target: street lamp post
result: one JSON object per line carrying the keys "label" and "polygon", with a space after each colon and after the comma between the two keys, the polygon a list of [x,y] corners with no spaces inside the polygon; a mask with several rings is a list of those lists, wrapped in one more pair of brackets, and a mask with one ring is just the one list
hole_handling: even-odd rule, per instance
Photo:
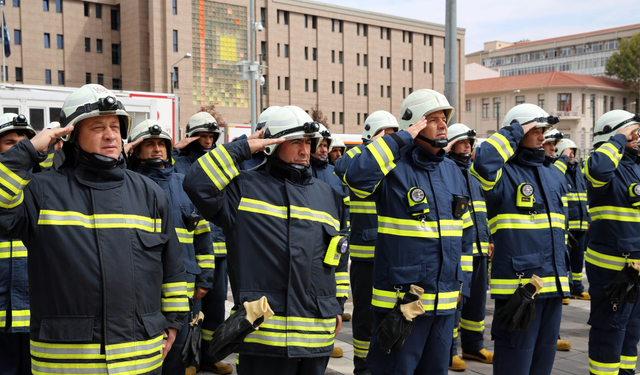
{"label": "street lamp post", "polygon": [[176,65],[182,60],[186,58],[191,58],[191,53],[185,53],[185,55],[173,64],[171,65],[170,70],[170,78],[171,92],[173,95],[174,91],[174,84],[173,80],[174,72],[174,66]]}
{"label": "street lamp post", "polygon": [[[500,129],[500,120],[499,122],[500,116],[500,104],[501,104],[498,100],[497,102],[497,114],[496,112],[497,131],[501,130]],[[519,93],[521,89],[517,89],[513,91],[502,95],[496,98],[497,99],[499,99],[505,96],[515,93]]]}

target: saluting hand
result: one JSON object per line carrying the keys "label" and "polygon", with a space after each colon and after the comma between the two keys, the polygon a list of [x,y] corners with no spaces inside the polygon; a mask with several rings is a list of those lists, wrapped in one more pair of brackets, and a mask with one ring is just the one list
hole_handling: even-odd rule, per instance
{"label": "saluting hand", "polygon": [[562,153],[562,155],[565,155],[569,157],[571,156],[572,150],[571,148],[569,148],[565,149]]}
{"label": "saluting hand", "polygon": [[445,153],[449,153],[457,141],[458,143],[459,138],[457,138],[448,143],[448,144],[444,149]]}
{"label": "saluting hand", "polygon": [[406,129],[412,136],[415,139],[417,136],[427,125],[426,117],[423,116],[415,123],[411,125]]}
{"label": "saluting hand", "polygon": [[264,132],[265,128],[263,128],[259,130],[250,135],[247,139],[258,139],[262,138],[262,136]]}
{"label": "saluting hand", "polygon": [[144,139],[142,138],[139,139],[133,142],[130,142],[124,145],[124,149],[125,155],[130,156],[133,151]]}
{"label": "saluting hand", "polygon": [[256,152],[265,150],[265,147],[269,145],[282,143],[286,141],[284,138],[272,139],[266,138],[268,139],[248,139],[248,143],[252,154]]}
{"label": "saluting hand", "polygon": [[640,126],[637,124],[623,128],[619,129],[616,133],[617,134],[623,134],[628,139],[626,140],[631,140],[631,134],[638,130]]}
{"label": "saluting hand", "polygon": [[530,130],[535,128],[537,124],[537,121],[535,121],[531,123],[526,125],[522,126],[525,136]]}
{"label": "saluting hand", "polygon": [[192,137],[188,137],[181,140],[174,145],[174,148],[179,149],[179,150],[184,148],[191,143],[196,140],[199,139],[199,136],[196,136]]}
{"label": "saluting hand", "polygon": [[37,151],[42,152],[47,151],[49,146],[57,142],[58,138],[65,136],[69,134],[74,130],[74,126],[70,125],[63,128],[59,127],[48,129],[43,130],[35,136],[30,140],[32,144]]}

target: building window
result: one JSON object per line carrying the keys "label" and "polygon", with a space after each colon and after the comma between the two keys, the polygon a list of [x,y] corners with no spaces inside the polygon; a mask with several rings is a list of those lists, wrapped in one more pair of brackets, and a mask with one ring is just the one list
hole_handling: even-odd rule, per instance
{"label": "building window", "polygon": [[84,5],[84,15],[85,17],[89,17],[90,15],[90,3],[85,1],[83,5]]}
{"label": "building window", "polygon": [[368,96],[368,84],[363,84],[363,92],[364,96]]}
{"label": "building window", "polygon": [[304,27],[307,28],[308,28],[308,18],[309,16],[305,14],[304,17]]}
{"label": "building window", "polygon": [[380,67],[381,69],[384,68],[384,59],[381,55],[380,60]]}
{"label": "building window", "polygon": [[582,46],[576,46],[575,49],[575,54],[581,54],[585,53],[586,50],[584,45],[580,45]]}
{"label": "building window", "polygon": [[544,94],[539,94],[538,97],[538,106],[542,109],[544,109],[544,103],[545,101]]}
{"label": "building window", "polygon": [[312,28],[315,29],[317,28],[317,16],[312,16]]}
{"label": "building window", "polygon": [[382,97],[384,97],[384,86],[382,85],[380,86],[381,92],[380,90],[381,96]]}
{"label": "building window", "polygon": [[58,71],[58,85],[64,85],[65,83],[65,75],[64,71]]}
{"label": "building window", "polygon": [[406,98],[406,87],[403,87],[403,99]]}
{"label": "building window", "polygon": [[285,90],[289,90],[290,88],[290,81],[289,77],[284,77],[284,88]]}
{"label": "building window", "polygon": [[356,58],[357,62],[358,67],[360,64],[360,55],[361,54],[357,53],[357,60]]}
{"label": "building window", "polygon": [[546,58],[552,58],[557,56],[557,51],[554,49],[550,50],[547,50],[546,53]]}
{"label": "building window", "polygon": [[390,40],[391,33],[391,29],[389,28],[387,28],[386,31],[386,39],[389,40]]}
{"label": "building window", "polygon": [[179,71],[178,67],[174,67],[173,70],[173,87],[174,89],[178,89],[179,87]]}
{"label": "building window", "polygon": [[119,65],[121,60],[120,59],[120,44],[112,44],[112,64],[117,65]]}
{"label": "building window", "polygon": [[102,17],[102,4],[95,4],[96,8],[95,7],[96,13],[96,18],[101,19]]}
{"label": "building window", "polygon": [[339,51],[339,63],[342,64],[343,62],[343,51]]}
{"label": "building window", "polygon": [[360,83],[357,83],[357,96],[361,95],[360,94]]}
{"label": "building window", "polygon": [[266,8],[262,7],[261,7],[260,11],[261,17],[261,24],[264,26],[266,26]]}
{"label": "building window", "polygon": [[585,113],[585,108],[586,96],[583,92],[581,99],[581,112],[583,116]]}
{"label": "building window", "polygon": [[313,79],[312,85],[313,84],[312,88],[314,93],[317,92],[317,79]]}
{"label": "building window", "polygon": [[86,79],[85,80],[86,84],[91,84],[92,82],[92,74],[90,73],[86,73],[85,75]]}
{"label": "building window", "polygon": [[366,37],[367,37],[368,25],[365,24],[361,26],[363,26],[363,36]]}
{"label": "building window", "polygon": [[100,73],[98,73],[97,76],[97,84],[102,85],[104,85],[104,75]]}
{"label": "building window", "polygon": [[409,43],[413,44],[411,43],[413,42],[412,39],[413,39],[412,36],[413,35],[412,32],[409,31],[408,33]]}
{"label": "building window", "polygon": [[89,38],[85,38],[85,52],[91,52],[91,44],[90,40],[92,40]]}
{"label": "building window", "polygon": [[467,112],[471,111],[471,100],[467,99],[465,102],[465,109]]}
{"label": "building window", "polygon": [[429,46],[432,46],[433,42],[433,35],[429,35]]}
{"label": "building window", "polygon": [[367,54],[363,54],[363,64],[365,67],[368,66],[368,56]]}
{"label": "building window", "polygon": [[56,12],[58,13],[62,13],[62,0],[57,0],[55,1],[56,5]]}
{"label": "building window", "polygon": [[119,78],[113,78],[112,81],[112,86],[114,90],[122,90],[122,86],[121,79]]}
{"label": "building window", "polygon": [[571,94],[558,94],[558,103],[557,110],[560,111],[571,111]]}
{"label": "building window", "polygon": [[389,86],[387,86],[387,98],[390,98],[391,94],[391,87]]}
{"label": "building window", "polygon": [[516,96],[516,105],[519,105],[525,103],[525,96]]}
{"label": "building window", "polygon": [[14,44],[16,45],[20,45],[21,43],[21,30],[14,29]]}
{"label": "building window", "polygon": [[423,64],[423,70],[425,74],[426,72],[426,60]]}
{"label": "building window", "polygon": [[44,47],[46,48],[50,48],[50,34],[48,33],[44,33]]}
{"label": "building window", "polygon": [[177,0],[172,0],[172,13],[173,15],[177,15]]}
{"label": "building window", "polygon": [[47,84],[51,84],[51,70],[47,69],[45,71],[45,83]]}
{"label": "building window", "polygon": [[339,94],[343,94],[343,83],[341,80],[339,83]]}
{"label": "building window", "polygon": [[590,51],[593,52],[597,52],[602,50],[602,42],[597,42],[595,43],[591,43],[590,47]]}
{"label": "building window", "polygon": [[500,99],[499,97],[493,99],[494,107],[493,117],[496,118],[500,117],[499,116],[500,106]]}
{"label": "building window", "polygon": [[360,25],[358,22],[356,25],[356,35],[359,36],[360,34]]}
{"label": "building window", "polygon": [[43,0],[42,4],[43,6],[43,11],[49,11],[49,0]]}
{"label": "building window", "polygon": [[284,25],[288,25],[289,23],[289,12],[287,11],[283,11],[283,21]]}
{"label": "building window", "polygon": [[315,48],[312,48],[312,60],[315,61],[317,60],[317,48],[313,47]]}
{"label": "building window", "polygon": [[305,79],[305,92],[308,92],[309,90],[309,80],[307,79]]}
{"label": "building window", "polygon": [[614,98],[612,95],[610,98],[610,110],[614,110]]}
{"label": "building window", "polygon": [[277,89],[280,90],[280,76],[278,76],[277,79]]}
{"label": "building window", "polygon": [[335,124],[336,120],[335,122],[335,112],[332,112],[332,124]]}
{"label": "building window", "polygon": [[22,68],[21,67],[17,67],[15,68],[16,82],[22,82],[23,80]]}
{"label": "building window", "polygon": [[335,94],[335,81],[332,81],[332,94]]}
{"label": "building window", "polygon": [[308,60],[308,47],[304,47],[304,56],[305,60]]}
{"label": "building window", "polygon": [[57,49],[64,49],[64,40],[63,35],[58,34],[57,37]]}
{"label": "building window", "polygon": [[284,57],[287,58],[289,57],[289,46],[288,44],[284,44]]}
{"label": "building window", "polygon": [[482,101],[482,118],[489,118],[489,99],[487,98],[483,98]]}
{"label": "building window", "polygon": [[360,125],[360,113],[357,113],[357,125]]}
{"label": "building window", "polygon": [[390,69],[391,64],[391,60],[390,57],[387,57],[387,69]]}
{"label": "building window", "polygon": [[177,30],[173,30],[173,51],[176,52],[178,51],[178,32]]}
{"label": "building window", "polygon": [[338,22],[338,30],[339,28],[338,32],[341,33],[343,32],[342,28],[343,24],[343,22],[344,21],[340,20]]}
{"label": "building window", "polygon": [[111,30],[120,30],[120,11],[117,9],[111,9]]}
{"label": "building window", "polygon": [[605,44],[605,50],[610,50],[617,49],[618,43],[618,41],[616,40],[612,40],[610,41],[606,41]]}
{"label": "building window", "polygon": [[277,57],[280,57],[280,43],[277,43]]}
{"label": "building window", "polygon": [[403,59],[403,65],[402,63],[403,69],[403,71],[407,70],[405,69],[406,65],[406,59]]}
{"label": "building window", "polygon": [[331,19],[331,31],[334,32],[335,32],[335,20],[333,19]]}
{"label": "building window", "polygon": [[335,63],[335,50],[332,50],[331,55],[331,62],[334,63]]}
{"label": "building window", "polygon": [[97,53],[102,53],[103,51],[103,47],[102,39],[97,39],[96,42],[96,49]]}
{"label": "building window", "polygon": [[339,122],[341,125],[344,124],[344,113],[342,112],[339,113],[339,118],[340,122]]}
{"label": "building window", "polygon": [[571,47],[564,47],[560,49],[560,55],[563,56],[570,56],[571,54]]}
{"label": "building window", "polygon": [[431,62],[429,62],[429,73],[432,74],[433,70],[433,63]]}
{"label": "building window", "polygon": [[412,71],[412,60],[408,60],[408,70],[411,71]]}
{"label": "building window", "polygon": [[15,7],[19,7],[20,5],[20,0],[13,0],[13,6]]}
{"label": "building window", "polygon": [[382,26],[380,29],[380,39],[383,39],[384,37],[384,29]]}
{"label": "building window", "polygon": [[261,58],[262,60],[266,60],[267,50],[267,45],[266,41],[261,41]]}

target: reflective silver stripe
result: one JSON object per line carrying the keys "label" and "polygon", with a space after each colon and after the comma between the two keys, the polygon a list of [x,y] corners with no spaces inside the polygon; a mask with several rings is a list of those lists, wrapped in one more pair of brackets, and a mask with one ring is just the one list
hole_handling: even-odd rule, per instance
{"label": "reflective silver stripe", "polygon": [[461,262],[461,266],[463,269],[463,271],[465,267],[473,268],[473,263],[472,259],[471,261],[466,260],[462,260]]}
{"label": "reflective silver stripe", "polygon": [[197,226],[195,230],[196,233],[199,234],[202,232],[210,232],[210,224],[209,222],[205,220],[201,220]]}
{"label": "reflective silver stripe", "polygon": [[239,172],[235,166],[232,159],[223,145],[211,151],[211,153],[214,157],[220,164],[222,167],[223,171],[230,175],[231,179],[232,179],[239,175]]}
{"label": "reflective silver stripe", "polygon": [[214,241],[213,245],[214,253],[217,254],[226,254],[227,250],[226,249],[226,244],[224,243],[215,243]]}
{"label": "reflective silver stripe", "polygon": [[329,213],[324,212],[310,209],[306,209],[302,207],[291,206],[290,208],[291,216],[296,215],[310,217],[322,222],[328,222],[326,223],[333,226],[338,230],[340,226],[340,222],[336,219],[332,217]]}
{"label": "reflective silver stripe", "polygon": [[259,201],[255,200],[250,200],[242,198],[238,209],[247,208],[243,211],[256,212],[255,210],[263,211],[267,211],[268,213],[272,213],[279,217],[286,218],[287,214],[287,207],[281,207],[268,204],[263,204]]}
{"label": "reflective silver stripe", "polygon": [[[507,139],[505,138],[501,134],[497,133],[495,133],[501,135],[499,136],[491,137],[492,141],[493,141],[499,145],[504,153],[507,157],[507,158],[511,157],[513,153],[509,151],[511,148],[511,146]],[[505,140],[507,141],[505,144]]]}
{"label": "reflective silver stripe", "polygon": [[[143,352],[147,352],[161,348],[162,340],[153,339],[145,342],[137,342],[135,346],[123,347],[117,347],[117,345],[107,345],[105,349],[106,355],[109,360],[114,357],[123,358],[128,358],[148,354],[150,353],[140,353]],[[116,346],[116,349],[111,347]]]}
{"label": "reflective silver stripe", "polygon": [[594,208],[589,210],[590,215],[593,217],[599,218],[599,216],[608,215],[618,216],[632,218],[640,220],[640,211],[636,212],[629,212],[613,210],[599,210],[596,208]]}
{"label": "reflective silver stripe", "polygon": [[176,311],[176,309],[181,309],[186,307],[187,311],[188,309],[188,300],[186,297],[186,293],[184,298],[162,298],[161,301],[161,309],[166,311],[168,309],[172,311]]}
{"label": "reflective silver stripe", "polygon": [[155,219],[144,217],[139,215],[121,214],[106,214],[86,215],[76,212],[69,211],[65,212],[57,211],[41,210],[38,222],[39,225],[79,225],[91,228],[101,227],[106,228],[126,228],[133,226],[145,228],[153,230],[154,224],[159,228],[161,227],[161,219]]}
{"label": "reflective silver stripe", "polygon": [[108,364],[109,370],[109,375],[115,374],[119,374],[123,373],[127,374],[140,374],[149,372],[154,369],[160,367],[162,364],[162,356],[161,354],[162,350],[160,350],[160,353],[149,362],[145,363],[144,361],[139,359],[135,361],[127,361],[122,363],[133,363],[129,366],[115,367],[121,364],[120,362],[117,362]]}
{"label": "reflective silver stripe", "polygon": [[31,341],[30,346],[31,353],[34,357],[45,358],[60,358],[65,355],[67,358],[90,359],[103,359],[106,357],[101,353],[100,344],[75,345],[38,343],[38,342]]}
{"label": "reflective silver stripe", "polygon": [[375,246],[370,246],[358,245],[350,244],[349,247],[350,256],[355,257],[373,257],[374,255],[375,250]]}
{"label": "reflective silver stripe", "polygon": [[589,363],[590,371],[594,373],[598,372],[598,374],[603,373],[619,374],[619,363],[618,366],[614,367],[609,367],[599,366],[595,365],[590,359],[590,365]]}
{"label": "reflective silver stripe", "polygon": [[335,279],[338,284],[349,284],[349,276],[338,276],[336,275]]}
{"label": "reflective silver stripe", "polygon": [[162,287],[162,295],[165,296],[186,295],[186,282],[185,285],[180,285],[168,287]]}
{"label": "reflective silver stripe", "polygon": [[393,229],[397,230],[414,231],[418,231],[436,233],[438,232],[438,226],[431,226],[423,225],[418,224],[421,222],[416,221],[417,225],[407,225],[392,223],[384,221],[379,220],[378,227]]}
{"label": "reflective silver stripe", "polygon": [[384,166],[387,170],[387,174],[391,169],[390,164],[394,161],[389,158],[389,157],[385,151],[384,148],[380,142],[384,142],[385,141],[381,139],[377,141],[375,141],[370,143],[367,147],[371,147],[375,149],[376,152],[384,164]]}
{"label": "reflective silver stripe", "polygon": [[621,356],[620,364],[620,368],[627,369],[634,369],[636,368],[637,360],[637,356]]}
{"label": "reflective silver stripe", "polygon": [[286,330],[298,330],[305,331],[305,328],[310,328],[307,330],[312,331],[312,329],[324,331],[328,333],[333,332],[335,326],[335,322],[333,318],[331,322],[321,322],[299,321],[294,320],[286,321],[278,319],[269,319],[263,323],[264,328]]}
{"label": "reflective silver stripe", "polygon": [[[441,223],[440,228],[442,232],[453,231],[462,231],[463,227],[463,223],[457,224],[446,225]],[[471,221],[471,219],[468,220]]]}
{"label": "reflective silver stripe", "polygon": [[[69,363],[50,363],[39,361],[32,359],[31,363],[32,369],[35,374],[76,374],[80,375],[89,374],[108,374],[107,366],[106,363],[89,363],[85,364]],[[84,366],[80,368],[74,368],[70,366],[80,366]],[[54,366],[66,366],[64,367],[52,367]],[[101,366],[99,367],[87,367],[89,366]]]}
{"label": "reflective silver stripe", "polygon": [[[457,296],[447,298],[441,297],[438,298],[438,305],[446,304],[457,303],[458,296],[456,295]],[[424,298],[422,301],[424,305]],[[434,301],[432,301],[432,304],[436,302]]]}
{"label": "reflective silver stripe", "polygon": [[178,238],[180,243],[193,243],[194,237],[194,233],[192,232],[188,232],[186,229],[182,228],[175,228],[176,232]]}
{"label": "reflective silver stripe", "polygon": [[[1,163],[0,164],[0,183],[4,186],[8,188],[13,194],[17,194],[24,189],[24,188],[30,181],[22,179],[16,174],[8,168]],[[10,176],[13,174],[15,176]]]}
{"label": "reflective silver stripe", "polygon": [[22,196],[23,196],[23,192],[22,191],[18,194],[14,196],[5,196],[6,193],[2,190],[0,188],[0,206],[4,207],[5,208],[11,208],[11,207],[15,202],[19,202]]}
{"label": "reflective silver stripe", "polygon": [[210,178],[212,177],[217,188],[221,189],[225,187],[229,182],[221,168],[218,167],[210,156],[206,154],[204,156],[199,158],[198,161],[204,169],[205,167],[209,173],[207,174]]}

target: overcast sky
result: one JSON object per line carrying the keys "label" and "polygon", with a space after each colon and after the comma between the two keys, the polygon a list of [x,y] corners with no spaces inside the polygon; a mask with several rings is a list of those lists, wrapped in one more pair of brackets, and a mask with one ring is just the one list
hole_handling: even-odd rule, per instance
{"label": "overcast sky", "polygon": [[[466,29],[465,41],[466,45],[465,53],[475,52],[483,49],[483,43],[496,40],[511,42],[527,39],[531,41],[640,23],[640,0],[532,0],[528,1],[486,0],[457,0],[457,26]],[[319,0],[322,2],[436,23],[445,24],[445,0],[398,0],[394,1],[384,0]]]}

